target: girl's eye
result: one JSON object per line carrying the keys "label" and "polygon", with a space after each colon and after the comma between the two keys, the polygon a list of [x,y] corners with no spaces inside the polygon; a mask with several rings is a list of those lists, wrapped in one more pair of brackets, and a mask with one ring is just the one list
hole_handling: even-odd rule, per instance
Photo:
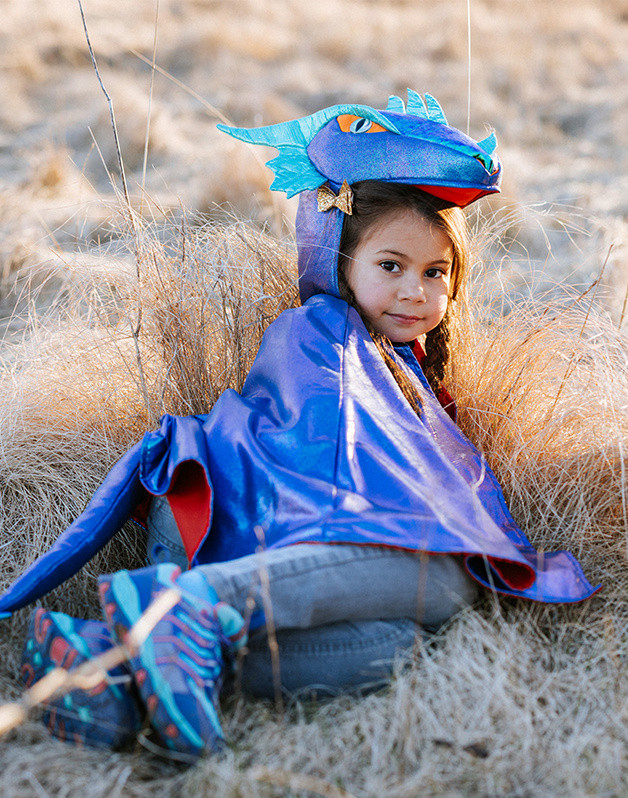
{"label": "girl's eye", "polygon": [[350,125],[349,129],[351,133],[362,133],[367,132],[371,128],[372,124],[371,120],[364,118],[356,118]]}
{"label": "girl's eye", "polygon": [[435,278],[439,277],[444,276],[444,272],[440,269],[434,267],[429,269],[425,272],[425,276],[429,278]]}
{"label": "girl's eye", "polygon": [[393,261],[384,261],[379,264],[381,268],[387,272],[392,273],[398,272],[400,269],[399,264]]}

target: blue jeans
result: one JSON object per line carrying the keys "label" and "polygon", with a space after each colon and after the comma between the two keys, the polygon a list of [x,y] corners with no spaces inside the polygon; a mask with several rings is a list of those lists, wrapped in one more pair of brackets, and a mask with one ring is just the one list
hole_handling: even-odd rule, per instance
{"label": "blue jeans", "polygon": [[[298,544],[224,562],[197,566],[222,600],[253,621],[241,680],[245,689],[254,695],[272,697],[274,690],[273,668],[268,640],[271,617],[279,649],[281,685],[287,692],[314,691],[325,695],[357,688],[364,689],[384,683],[390,675],[395,655],[411,648],[417,634],[435,630],[459,610],[477,599],[478,585],[466,574],[459,556],[431,555],[370,546],[313,544]],[[148,520],[148,562],[171,561],[187,568],[187,559],[167,499],[155,499]]]}

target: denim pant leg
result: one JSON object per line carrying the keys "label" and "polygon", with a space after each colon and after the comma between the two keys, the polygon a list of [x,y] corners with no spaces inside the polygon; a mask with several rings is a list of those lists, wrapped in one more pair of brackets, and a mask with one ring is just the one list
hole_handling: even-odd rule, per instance
{"label": "denim pant leg", "polygon": [[[225,562],[196,566],[222,599],[245,615],[252,611],[253,630],[243,670],[243,686],[254,695],[269,696],[273,694],[274,682],[266,625],[271,613],[279,648],[281,686],[292,692],[307,689],[330,693],[353,688],[370,686],[389,675],[395,655],[400,651],[411,647],[415,636],[423,628],[434,629],[477,597],[478,587],[464,571],[460,558],[446,555],[434,556],[379,547],[347,545],[299,544]],[[153,532],[149,522],[149,558],[154,557],[156,544],[166,546],[172,554],[181,543],[166,500],[161,500],[163,507],[154,513]]]}
{"label": "denim pant leg", "polygon": [[315,544],[303,543],[266,551],[230,561],[196,566],[222,599],[245,615],[253,609],[253,617],[261,616],[260,621],[253,620],[252,627],[257,628],[271,618],[275,629],[307,629],[341,621],[409,618],[429,629],[436,629],[459,610],[473,602],[478,596],[478,585],[465,573],[461,558],[449,555],[431,555],[382,547],[341,544]]}
{"label": "denim pant leg", "polygon": [[[478,594],[477,584],[466,574],[460,557],[449,555],[434,555],[375,546],[308,543],[273,549],[224,562],[197,566],[222,599],[247,615],[247,599],[252,602],[254,614],[263,616],[268,606],[272,608],[274,624],[277,629],[298,628],[304,629],[333,622],[408,617],[428,628],[437,628],[457,611],[475,600]],[[161,496],[154,501],[149,518],[148,562],[175,561],[186,569],[187,562],[178,530],[166,499]],[[252,626],[264,625],[263,618]]]}
{"label": "denim pant leg", "polygon": [[[439,626],[461,608],[473,602],[478,594],[478,587],[464,571],[460,559],[452,556],[429,556],[383,548],[348,545],[297,544],[228,562],[197,566],[222,599],[244,613],[248,603],[268,619],[270,606],[278,646],[280,684],[284,691],[333,695],[346,690],[367,689],[381,685],[390,677],[395,657],[412,646],[416,635]],[[274,693],[274,668],[269,645],[268,624],[251,633],[248,655],[243,662],[242,685],[246,691],[256,696],[271,697]]]}
{"label": "denim pant leg", "polygon": [[[352,691],[363,692],[381,687],[389,682],[396,657],[412,649],[417,635],[426,634],[413,619],[400,618],[391,620],[342,621],[311,628],[278,630],[276,636],[278,647],[278,676],[282,692],[305,697],[326,697]],[[246,692],[256,697],[275,698],[275,669],[265,628],[251,634],[248,646],[248,653],[242,664],[241,685]]]}
{"label": "denim pant leg", "polygon": [[147,545],[147,563],[156,564],[163,562],[171,562],[177,564],[184,570],[188,568],[188,560],[175,519],[165,496],[155,496],[152,501],[147,521],[148,540]]}

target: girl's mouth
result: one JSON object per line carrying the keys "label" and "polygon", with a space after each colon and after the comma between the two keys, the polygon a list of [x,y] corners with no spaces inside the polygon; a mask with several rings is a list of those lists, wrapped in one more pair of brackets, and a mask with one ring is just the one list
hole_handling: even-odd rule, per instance
{"label": "girl's mouth", "polygon": [[405,315],[403,314],[388,313],[387,315],[391,318],[396,322],[400,324],[409,326],[421,321],[422,321],[421,317]]}

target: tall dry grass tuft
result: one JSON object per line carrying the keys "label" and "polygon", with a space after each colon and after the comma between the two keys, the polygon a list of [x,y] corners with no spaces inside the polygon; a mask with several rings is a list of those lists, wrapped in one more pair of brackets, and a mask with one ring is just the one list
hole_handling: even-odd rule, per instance
{"label": "tall dry grass tuft", "polygon": [[152,410],[182,414],[206,413],[225,388],[240,390],[257,352],[264,330],[283,310],[294,305],[297,299],[296,264],[293,250],[275,239],[243,224],[221,225],[189,229],[183,224],[173,240],[157,244],[153,239],[142,251],[140,294],[137,299],[142,308],[142,338],[148,362],[159,362],[159,374],[154,378],[158,401]]}

